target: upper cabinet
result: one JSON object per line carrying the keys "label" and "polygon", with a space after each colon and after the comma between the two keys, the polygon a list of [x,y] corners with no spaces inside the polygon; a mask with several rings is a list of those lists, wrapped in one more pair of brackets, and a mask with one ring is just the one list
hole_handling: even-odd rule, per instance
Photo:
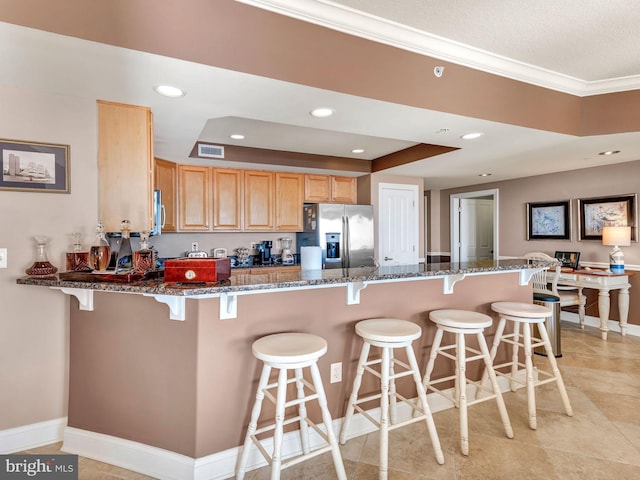
{"label": "upper cabinet", "polygon": [[266,231],[270,231],[274,229],[274,173],[267,171],[244,170],[244,230]]}
{"label": "upper cabinet", "polygon": [[162,216],[162,232],[173,232],[177,231],[177,164],[175,163],[156,158],[154,164],[154,188],[161,191],[162,207],[161,218]]}
{"label": "upper cabinet", "polygon": [[354,177],[331,176],[331,202],[341,203],[356,204],[357,202],[357,179]]}
{"label": "upper cabinet", "polygon": [[304,179],[304,175],[300,174],[283,172],[275,172],[275,191],[276,231],[287,231],[294,232],[303,230]]}
{"label": "upper cabinet", "polygon": [[211,223],[210,167],[194,165],[179,164],[177,168],[178,176],[178,231],[209,231]]}
{"label": "upper cabinet", "polygon": [[357,179],[354,177],[348,177],[312,174],[305,174],[305,189],[304,198],[305,202],[316,203],[336,203],[357,204]]}
{"label": "upper cabinet", "polygon": [[150,108],[115,103],[98,100],[98,202],[99,218],[103,223],[107,232],[119,232],[121,221],[125,219],[130,220],[132,231],[152,230],[153,225],[153,202],[152,198],[153,182],[153,135],[152,114]]}
{"label": "upper cabinet", "polygon": [[243,225],[242,219],[243,191],[243,170],[238,169],[218,168],[212,168],[212,175],[213,215],[213,230],[222,230],[237,231],[241,230]]}

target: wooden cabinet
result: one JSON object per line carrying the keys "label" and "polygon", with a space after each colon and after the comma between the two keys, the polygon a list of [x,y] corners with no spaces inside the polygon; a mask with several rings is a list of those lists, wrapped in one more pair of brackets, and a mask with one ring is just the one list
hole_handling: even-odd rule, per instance
{"label": "wooden cabinet", "polygon": [[202,166],[178,164],[178,229],[181,231],[209,231],[211,223],[211,197],[210,186],[211,182],[210,178],[211,168]]}
{"label": "wooden cabinet", "polygon": [[307,174],[305,177],[305,191],[304,198],[306,202],[315,203],[336,203],[357,204],[357,179],[353,177],[332,176],[328,175]]}
{"label": "wooden cabinet", "polygon": [[153,135],[152,114],[150,108],[122,104],[98,100],[98,204],[99,220],[103,222],[106,232],[119,232],[122,219],[130,220],[132,230],[136,232],[153,229],[153,201],[152,197],[153,183]]}
{"label": "wooden cabinet", "polygon": [[176,163],[156,158],[154,164],[154,188],[161,191],[162,199],[162,210],[161,214],[163,223],[162,228],[162,232],[173,232],[177,231],[177,165]]}
{"label": "wooden cabinet", "polygon": [[272,231],[274,228],[274,173],[267,171],[244,170],[244,231]]}
{"label": "wooden cabinet", "polygon": [[241,230],[243,225],[242,218],[243,192],[243,171],[238,169],[216,168],[212,168],[212,191],[213,199],[212,203],[213,213],[213,230]]}
{"label": "wooden cabinet", "polygon": [[354,177],[345,177],[331,176],[331,201],[336,203],[355,204],[357,203],[357,179]]}
{"label": "wooden cabinet", "polygon": [[276,229],[278,231],[294,232],[303,230],[304,181],[304,175],[300,174],[284,172],[275,172],[275,191]]}
{"label": "wooden cabinet", "polygon": [[330,176],[326,175],[306,174],[305,177],[305,193],[304,198],[305,202],[316,203],[326,203],[331,201],[331,187]]}

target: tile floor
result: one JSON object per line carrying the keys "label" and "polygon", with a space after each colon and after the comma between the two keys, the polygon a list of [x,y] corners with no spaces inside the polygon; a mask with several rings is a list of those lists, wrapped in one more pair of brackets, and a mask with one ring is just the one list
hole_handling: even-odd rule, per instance
{"label": "tile floor", "polygon": [[[640,338],[611,332],[607,341],[601,341],[599,329],[588,327],[581,331],[574,323],[562,323],[562,357],[558,360],[574,410],[574,417],[566,416],[554,383],[537,388],[538,430],[529,430],[526,409],[526,395],[524,389],[504,395],[515,435],[514,440],[505,437],[494,402],[486,402],[469,407],[470,455],[466,458],[459,453],[459,439],[457,431],[457,409],[439,412],[434,415],[445,457],[445,465],[439,466],[434,459],[424,424],[418,423],[390,432],[390,480],[497,480],[501,479],[628,480],[640,478]],[[374,480],[378,478],[378,434],[372,433],[348,441],[342,450],[349,480]],[[329,453],[283,471],[281,480],[336,479]],[[149,477],[81,457],[79,466],[80,480],[148,479]],[[268,467],[247,474],[246,480],[262,480],[270,478]],[[34,453],[59,451],[59,443],[28,452]],[[535,355],[535,361],[542,366],[547,358]]]}

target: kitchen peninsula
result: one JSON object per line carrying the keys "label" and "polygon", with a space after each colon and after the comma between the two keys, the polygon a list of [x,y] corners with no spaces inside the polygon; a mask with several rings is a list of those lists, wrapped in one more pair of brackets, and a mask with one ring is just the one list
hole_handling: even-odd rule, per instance
{"label": "kitchen peninsula", "polygon": [[[528,282],[541,265],[519,260],[502,260],[459,265],[437,264],[304,272],[278,272],[261,275],[236,275],[217,286],[176,286],[156,280],[130,284],[94,283],[61,281],[56,278],[20,278],[17,283],[71,290],[70,338],[69,414],[63,450],[130,468],[160,478],[227,478],[233,475],[238,446],[242,443],[260,370],[259,362],[251,355],[251,343],[260,337],[275,332],[296,331],[313,333],[326,338],[330,350],[318,361],[334,421],[344,416],[344,404],[348,397],[361,344],[353,328],[358,320],[376,317],[397,317],[415,322],[423,328],[423,336],[415,343],[417,356],[422,366],[426,360],[435,330],[427,321],[429,311],[441,308],[470,309],[491,315],[490,303],[503,300],[530,301],[532,289]],[[170,321],[164,299],[180,299],[183,321]],[[330,365],[339,362],[343,365],[343,382],[329,384]],[[229,312],[230,303],[235,314],[228,320],[220,320],[220,313]]]}

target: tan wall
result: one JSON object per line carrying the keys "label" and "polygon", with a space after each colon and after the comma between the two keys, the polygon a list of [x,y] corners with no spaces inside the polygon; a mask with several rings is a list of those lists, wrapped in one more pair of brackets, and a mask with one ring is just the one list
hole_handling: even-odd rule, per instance
{"label": "tan wall", "polygon": [[[450,194],[455,193],[486,190],[495,188],[499,190],[499,255],[504,256],[518,256],[531,251],[540,251],[553,255],[556,250],[581,252],[580,262],[608,263],[608,253],[612,248],[592,240],[578,241],[578,216],[577,199],[622,194],[639,193],[640,161],[636,161],[607,166],[596,167],[493,183],[441,191],[441,215],[440,230],[431,234],[439,237],[443,250],[450,251]],[[572,199],[572,240],[526,240],[526,203],[531,202],[540,202],[561,200]],[[636,275],[631,277],[630,311],[629,323],[640,324],[640,278]],[[640,243],[634,241],[630,247],[624,247],[625,262],[630,269],[640,270]],[[597,316],[596,301],[591,295],[589,302],[592,307],[589,313]],[[618,319],[614,293],[613,297],[611,318]]]}
{"label": "tan wall", "polygon": [[[219,320],[219,299],[187,300],[187,313],[185,322],[169,320],[167,307],[147,297],[101,292],[94,294],[94,312],[80,311],[74,298],[71,303],[71,360],[69,426],[126,438],[198,458],[241,445],[248,423],[261,365],[251,354],[251,342],[267,334],[290,331],[307,332],[322,336],[328,343],[328,352],[318,361],[332,415],[336,419],[343,416],[362,342],[354,333],[354,325],[359,320],[375,317],[397,317],[415,322],[423,327],[423,336],[413,344],[420,365],[424,368],[435,330],[427,321],[429,311],[440,308],[464,308],[490,314],[490,302],[502,300],[528,301],[531,295],[531,286],[518,286],[518,271],[469,277],[457,283],[453,295],[444,295],[442,278],[368,285],[362,292],[360,305],[346,305],[346,286],[240,296],[238,300],[238,319]],[[343,362],[343,382],[332,384],[328,382],[330,363]],[[452,371],[452,365],[438,362],[434,375],[439,376]],[[406,378],[398,382],[398,390],[410,395],[410,383]],[[479,378],[481,365],[470,364],[467,376]],[[371,392],[376,383],[369,381],[363,383],[363,392]],[[316,411],[309,411],[314,421],[320,421]],[[274,410],[265,401],[265,415]],[[495,323],[487,333],[490,344]],[[39,293],[40,287],[22,287]]]}
{"label": "tan wall", "polygon": [[14,282],[35,261],[35,245],[32,237],[36,234],[50,235],[49,260],[58,267],[63,267],[63,254],[71,245],[69,234],[76,231],[84,232],[91,242],[97,218],[96,117],[95,103],[69,97],[56,96],[0,86],[0,129],[3,138],[8,139],[66,144],[70,145],[71,194],[64,194],[0,191],[0,247],[8,248],[8,268],[0,270],[0,332],[0,349],[2,360],[0,371],[0,430],[67,416],[68,356],[68,300],[66,296],[50,289],[32,289],[19,286]]}

